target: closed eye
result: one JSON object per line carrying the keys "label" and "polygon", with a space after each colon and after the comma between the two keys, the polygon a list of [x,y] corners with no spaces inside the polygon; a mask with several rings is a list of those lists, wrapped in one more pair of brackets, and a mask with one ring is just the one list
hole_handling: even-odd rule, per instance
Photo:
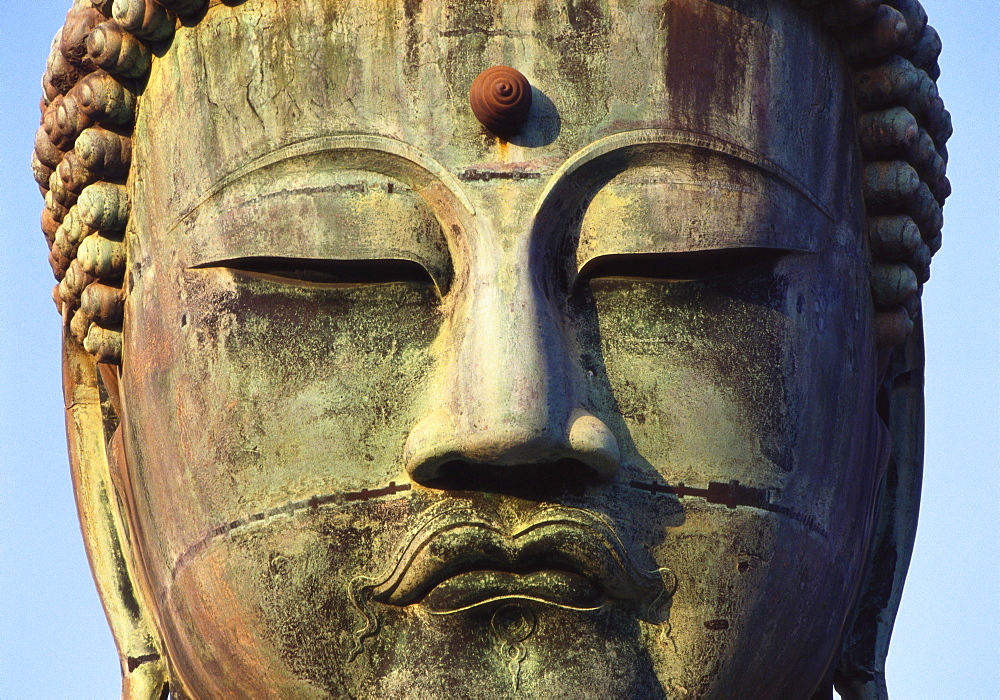
{"label": "closed eye", "polygon": [[280,283],[314,287],[318,286],[327,287],[351,286],[405,282],[428,283],[438,287],[429,272],[420,264],[409,260],[391,259],[342,260],[270,257],[245,257],[196,265],[194,269],[223,268],[239,272],[248,276]]}
{"label": "closed eye", "polygon": [[760,248],[737,248],[700,251],[661,253],[634,253],[603,255],[587,261],[578,274],[577,283],[606,278],[670,281],[694,281],[732,274],[747,269],[772,263],[792,251],[784,249]]}

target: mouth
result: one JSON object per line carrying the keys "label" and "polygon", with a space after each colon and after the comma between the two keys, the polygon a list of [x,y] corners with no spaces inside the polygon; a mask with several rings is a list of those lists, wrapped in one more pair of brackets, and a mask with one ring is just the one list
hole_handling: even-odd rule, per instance
{"label": "mouth", "polygon": [[391,574],[373,587],[372,600],[398,607],[418,605],[431,614],[451,614],[501,602],[528,601],[574,610],[597,610],[610,600],[637,601],[652,598],[663,592],[663,580],[654,572],[645,572],[636,565],[620,540],[602,519],[584,510],[554,506],[537,512],[533,518],[510,532],[469,510],[449,511],[433,519],[412,537]]}

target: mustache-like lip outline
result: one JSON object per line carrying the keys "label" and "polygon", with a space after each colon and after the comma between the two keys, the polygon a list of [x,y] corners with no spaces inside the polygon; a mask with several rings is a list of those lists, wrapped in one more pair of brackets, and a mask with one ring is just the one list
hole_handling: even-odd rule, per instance
{"label": "mustache-like lip outline", "polygon": [[565,506],[550,506],[534,511],[525,522],[507,530],[482,514],[469,508],[448,509],[432,518],[414,534],[402,552],[392,572],[371,587],[372,600],[398,607],[424,603],[436,589],[465,586],[462,605],[444,612],[455,612],[502,599],[534,600],[577,609],[596,609],[606,600],[638,601],[652,599],[664,593],[664,585],[658,571],[645,571],[638,566],[610,525],[593,512]]}

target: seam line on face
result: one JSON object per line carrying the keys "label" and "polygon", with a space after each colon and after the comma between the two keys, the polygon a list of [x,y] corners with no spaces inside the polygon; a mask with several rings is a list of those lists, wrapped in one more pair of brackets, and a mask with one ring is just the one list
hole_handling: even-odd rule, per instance
{"label": "seam line on face", "polygon": [[382,488],[317,495],[304,499],[290,502],[283,505],[268,509],[213,527],[189,546],[177,557],[171,570],[171,581],[175,580],[178,571],[202,551],[214,540],[253,523],[264,521],[280,515],[289,515],[300,510],[315,510],[322,506],[370,500],[393,495],[411,490],[410,484],[397,484],[394,480]]}
{"label": "seam line on face", "polygon": [[[765,489],[750,487],[733,480],[728,483],[710,482],[707,488],[690,487],[681,482],[673,486],[631,481],[629,487],[652,494],[674,495],[680,499],[687,497],[703,498],[709,503],[727,506],[730,510],[742,506],[781,515],[801,524],[827,540],[829,535],[812,516],[797,511],[789,507],[770,502],[770,493]],[[253,523],[264,521],[280,515],[288,515],[301,510],[316,510],[321,506],[371,500],[412,490],[410,484],[397,484],[393,481],[381,488],[317,495],[258,512],[211,528],[177,557],[171,570],[171,579],[175,580],[178,571],[202,551],[214,540]]]}
{"label": "seam line on face", "polygon": [[786,517],[801,524],[825,539],[829,538],[828,532],[820,526],[814,517],[797,511],[789,507],[770,502],[770,493],[765,489],[741,485],[737,479],[728,483],[718,482],[709,482],[707,489],[688,486],[681,482],[671,486],[634,481],[628,483],[631,488],[653,494],[675,495],[680,499],[686,497],[696,497],[705,499],[708,503],[724,505],[733,510],[739,506],[762,510]]}

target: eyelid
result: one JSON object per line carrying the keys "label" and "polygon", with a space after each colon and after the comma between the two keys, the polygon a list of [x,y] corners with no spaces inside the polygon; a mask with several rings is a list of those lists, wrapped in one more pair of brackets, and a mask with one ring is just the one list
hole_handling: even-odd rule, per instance
{"label": "eyelid", "polygon": [[276,283],[308,287],[338,287],[405,282],[430,283],[440,294],[444,293],[434,276],[422,265],[414,261],[402,259],[323,259],[268,257],[237,258],[198,264],[189,269],[223,268]]}
{"label": "eyelid", "polygon": [[661,253],[648,252],[601,255],[587,261],[578,272],[576,282],[580,283],[594,279],[606,278],[645,279],[667,281],[693,281],[731,274],[757,265],[770,264],[795,251],[790,249],[752,247]]}

